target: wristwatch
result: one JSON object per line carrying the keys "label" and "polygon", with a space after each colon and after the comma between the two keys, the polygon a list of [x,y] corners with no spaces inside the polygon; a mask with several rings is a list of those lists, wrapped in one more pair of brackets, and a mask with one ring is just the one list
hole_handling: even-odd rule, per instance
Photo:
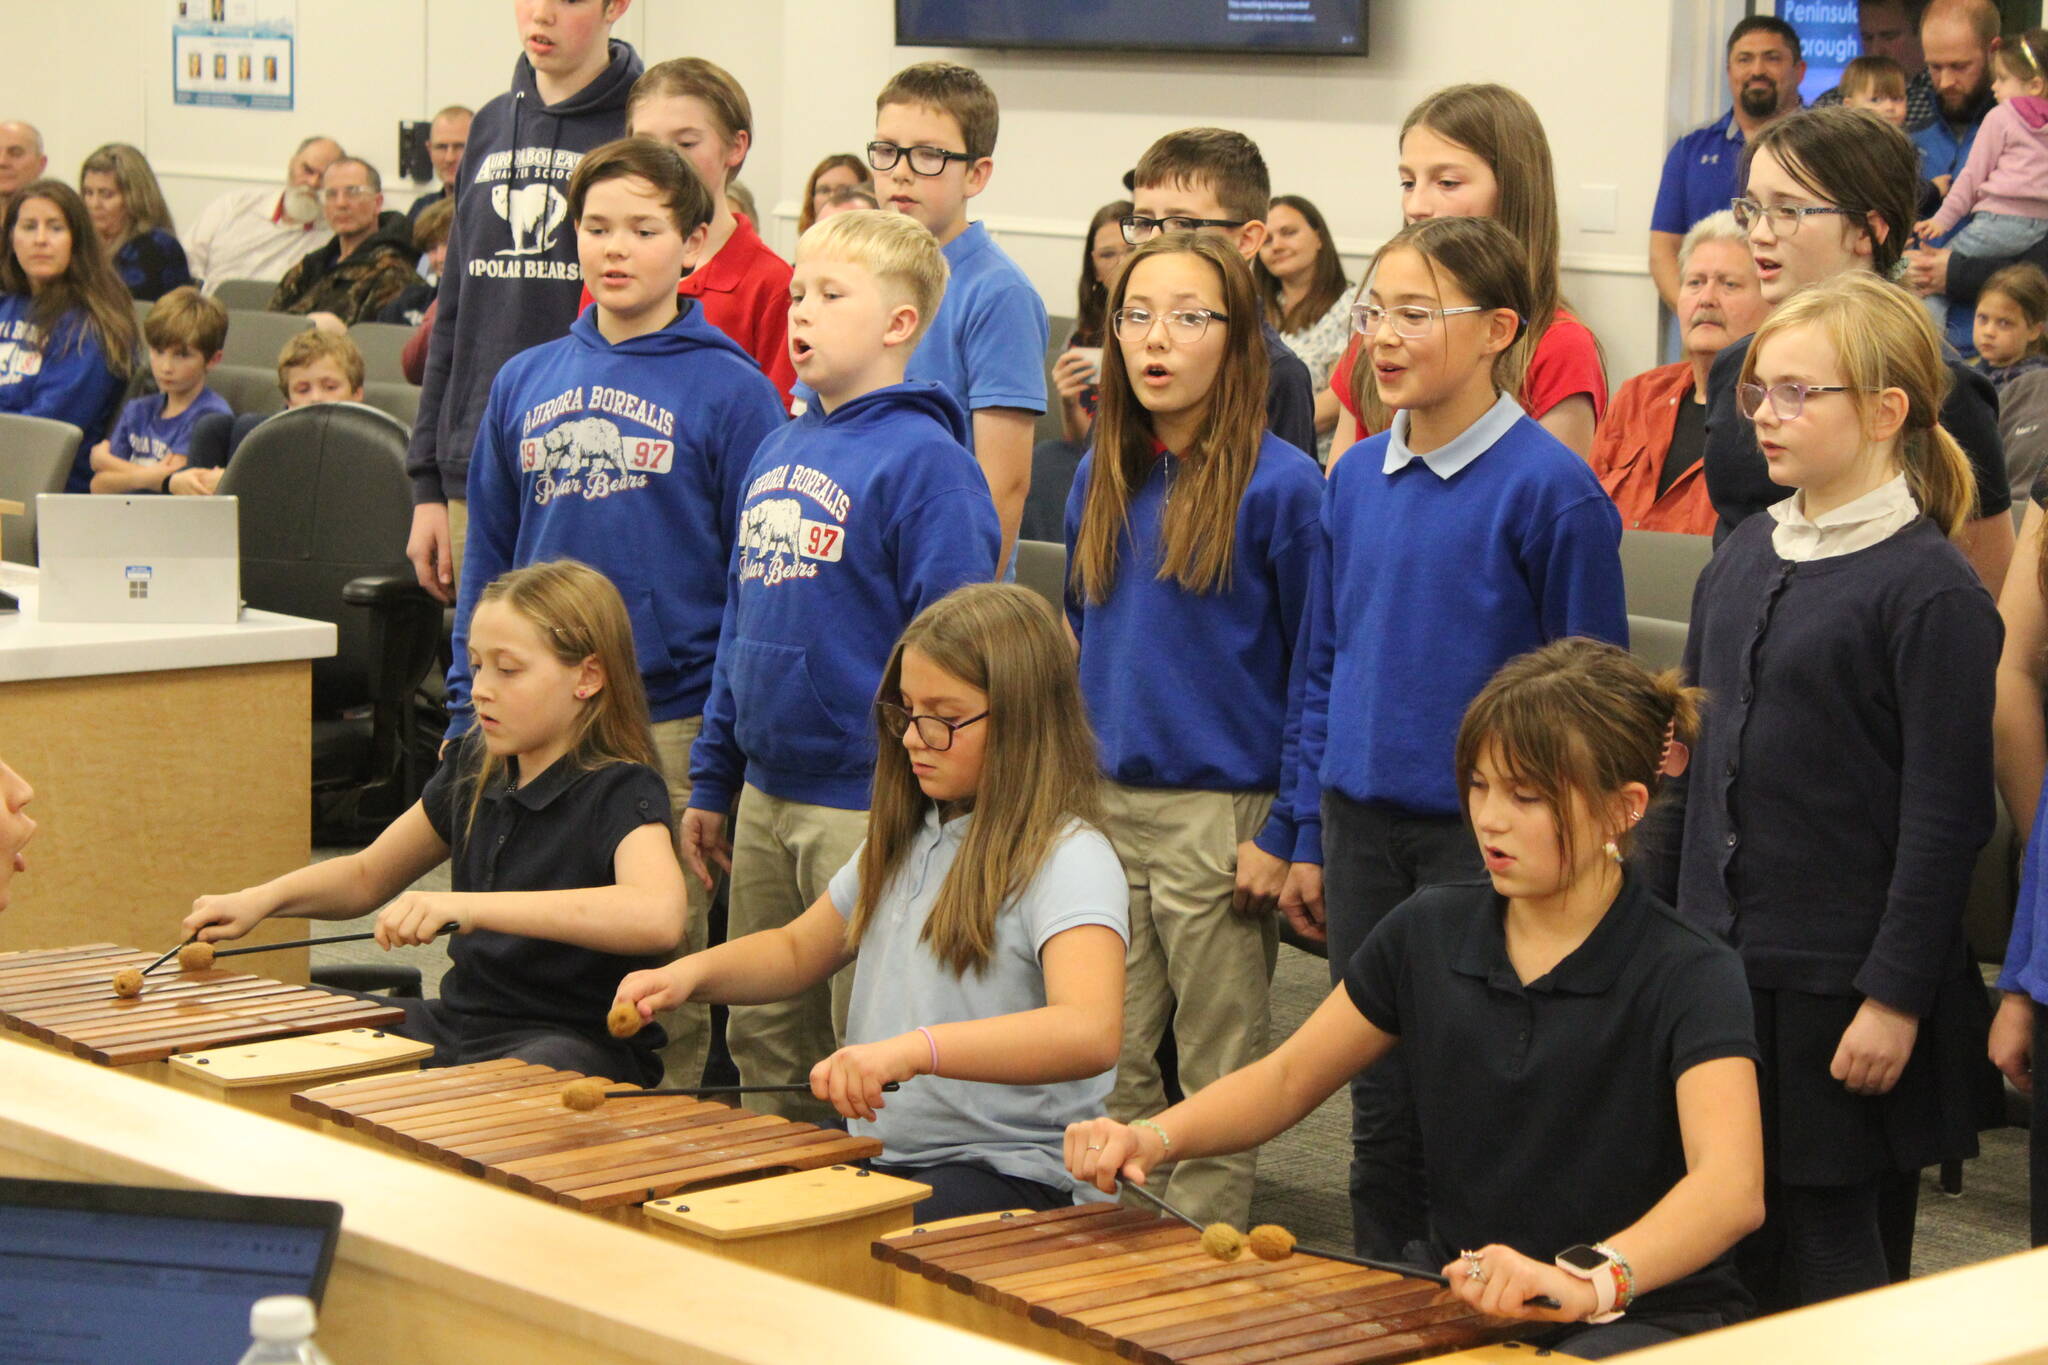
{"label": "wristwatch", "polygon": [[1607,1248],[1579,1244],[1567,1248],[1556,1256],[1554,1263],[1561,1269],[1591,1285],[1596,1293],[1596,1309],[1583,1320],[1595,1325],[1613,1322],[1623,1316],[1624,1309],[1615,1307],[1620,1290],[1615,1258]]}

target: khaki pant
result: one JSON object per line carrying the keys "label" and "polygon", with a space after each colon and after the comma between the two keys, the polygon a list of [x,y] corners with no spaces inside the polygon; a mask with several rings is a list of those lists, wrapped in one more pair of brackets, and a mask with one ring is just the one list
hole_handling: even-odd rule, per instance
{"label": "khaki pant", "polygon": [[[665,1069],[664,1083],[673,1087],[701,1084],[711,1038],[710,1006],[691,1002],[656,1017],[670,1039],[661,1054]],[[692,789],[689,773],[689,751],[702,727],[701,715],[653,723],[654,740],[678,829]],[[703,951],[707,944],[711,892],[685,868],[688,891],[688,923],[678,955]]]}
{"label": "khaki pant", "polygon": [[[867,833],[867,813],[779,799],[747,784],[740,798],[734,831],[728,939],[787,925],[827,892],[830,880],[851,857]],[[790,1000],[764,1005],[732,1006],[728,1018],[727,1044],[744,1084],[806,1083],[813,1066],[841,1045],[854,971],[850,965],[830,980]],[[801,1094],[751,1096],[748,1107],[810,1121],[836,1117],[826,1105]]]}
{"label": "khaki pant", "polygon": [[449,527],[451,583],[451,593],[459,592],[461,571],[466,547],[467,525],[466,499],[458,497],[449,497],[446,503]]}
{"label": "khaki pant", "polygon": [[[1239,844],[1257,836],[1274,801],[1271,793],[1132,788],[1111,783],[1105,784],[1106,832],[1127,872],[1131,934],[1127,955],[1123,1048],[1109,1105],[1112,1116],[1125,1121],[1158,1113],[1166,1099],[1155,1054],[1169,1020],[1174,1030],[1181,1086],[1188,1095],[1264,1055],[1267,1047],[1269,989],[1277,948],[1277,925],[1272,917],[1242,918],[1231,911]],[[1163,1195],[1198,1221],[1248,1225],[1256,1165],[1255,1151],[1188,1161],[1175,1164]]]}

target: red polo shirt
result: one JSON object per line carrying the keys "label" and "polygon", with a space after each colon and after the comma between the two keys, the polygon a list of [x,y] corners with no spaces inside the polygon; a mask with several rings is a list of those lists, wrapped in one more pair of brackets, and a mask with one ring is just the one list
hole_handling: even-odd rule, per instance
{"label": "red polo shirt", "polygon": [[1679,476],[1661,498],[1657,493],[1658,481],[1672,442],[1680,404],[1690,402],[1695,380],[1689,362],[1678,362],[1649,370],[1623,383],[1596,432],[1588,464],[1617,505],[1625,529],[1712,535],[1719,518],[1709,498],[1702,459]]}

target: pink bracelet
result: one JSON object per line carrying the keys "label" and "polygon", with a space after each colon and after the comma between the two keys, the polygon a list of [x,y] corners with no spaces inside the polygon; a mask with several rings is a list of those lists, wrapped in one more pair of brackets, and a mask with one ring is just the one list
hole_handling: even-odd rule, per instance
{"label": "pink bracelet", "polygon": [[937,1077],[939,1070],[939,1054],[935,1039],[929,1028],[923,1026],[919,1026],[914,1030],[923,1036],[930,1050],[930,1074]]}

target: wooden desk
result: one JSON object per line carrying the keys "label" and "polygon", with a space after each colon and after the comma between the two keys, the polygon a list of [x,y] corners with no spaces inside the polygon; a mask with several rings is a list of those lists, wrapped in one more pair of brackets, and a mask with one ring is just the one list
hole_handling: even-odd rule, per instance
{"label": "wooden desk", "polygon": [[[38,789],[33,813],[42,827],[27,854],[29,869],[17,887],[17,909],[0,918],[0,950],[104,942],[161,950],[177,940],[177,924],[196,895],[238,889],[301,865],[310,857],[310,660],[335,652],[333,625],[250,610],[234,626],[136,626],[43,623],[35,617],[35,570],[0,565],[0,585],[23,599],[20,614],[0,616],[0,755]],[[265,959],[264,974],[303,982],[308,956],[299,950]],[[260,927],[249,941],[278,941],[305,936],[301,921],[277,921]]]}

